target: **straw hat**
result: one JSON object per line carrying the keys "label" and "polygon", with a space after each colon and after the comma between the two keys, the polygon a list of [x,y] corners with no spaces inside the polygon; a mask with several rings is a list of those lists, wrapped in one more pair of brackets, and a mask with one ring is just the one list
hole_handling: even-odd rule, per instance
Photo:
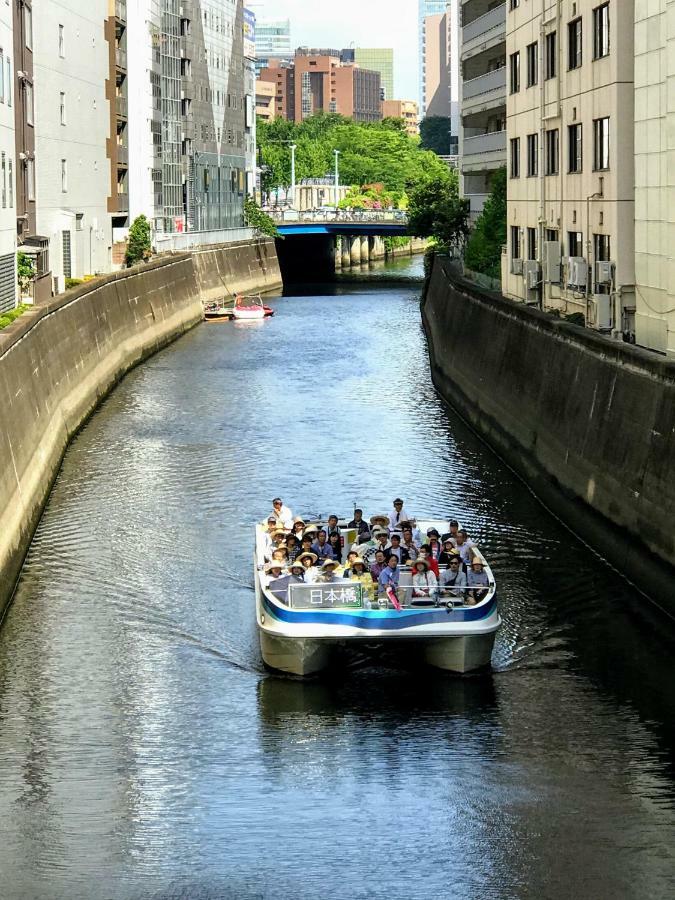
{"label": "straw hat", "polygon": [[334,559],[326,558],[320,568],[324,569],[330,566],[337,568],[340,565],[338,561]]}
{"label": "straw hat", "polygon": [[275,569],[283,570],[284,566],[281,562],[277,560],[273,560],[272,562],[268,563],[265,567],[265,572],[268,573]]}
{"label": "straw hat", "polygon": [[296,557],[296,561],[301,563],[303,559],[310,559],[312,566],[316,562],[318,557],[314,553],[308,552],[303,552]]}
{"label": "straw hat", "polygon": [[370,520],[370,524],[373,525],[380,523],[385,525],[389,525],[389,519],[388,515],[379,514],[371,516]]}
{"label": "straw hat", "polygon": [[296,516],[293,521],[293,525],[301,524],[305,525],[305,520],[300,516]]}
{"label": "straw hat", "polygon": [[428,559],[422,558],[418,558],[411,563],[413,569],[417,569],[418,565],[423,565],[427,571],[431,568],[430,567]]}
{"label": "straw hat", "polygon": [[352,568],[357,565],[360,565],[364,567],[364,570],[367,570],[368,566],[367,562],[360,556],[353,560],[351,564]]}
{"label": "straw hat", "polygon": [[272,538],[274,538],[278,536],[282,536],[286,537],[287,536],[287,532],[282,528],[276,528],[270,533]]}
{"label": "straw hat", "polygon": [[314,535],[318,534],[319,528],[315,525],[309,525],[304,529],[303,533],[303,537],[308,536]]}
{"label": "straw hat", "polygon": [[389,531],[385,528],[377,527],[372,530],[371,535],[372,533],[372,537],[377,537],[380,535],[388,535]]}
{"label": "straw hat", "polygon": [[291,571],[298,568],[303,570],[304,572],[304,567],[302,563],[299,558],[296,558],[296,560],[290,563],[288,567],[290,571]]}

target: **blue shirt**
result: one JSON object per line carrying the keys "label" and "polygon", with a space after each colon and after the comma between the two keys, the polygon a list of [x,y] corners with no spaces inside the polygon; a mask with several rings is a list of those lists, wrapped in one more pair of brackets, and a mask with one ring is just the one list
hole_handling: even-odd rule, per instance
{"label": "blue shirt", "polygon": [[394,590],[398,588],[400,573],[398,568],[392,570],[387,564],[383,569],[379,576],[378,583],[379,587],[382,592],[386,592],[387,588],[390,587]]}
{"label": "blue shirt", "polygon": [[312,552],[316,554],[319,560],[332,559],[336,558],[331,547],[327,542],[321,547],[317,540],[312,546]]}

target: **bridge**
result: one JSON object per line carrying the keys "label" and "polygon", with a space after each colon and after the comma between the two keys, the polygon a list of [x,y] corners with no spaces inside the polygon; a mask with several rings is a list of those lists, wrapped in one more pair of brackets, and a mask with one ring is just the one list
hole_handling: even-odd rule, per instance
{"label": "bridge", "polygon": [[296,210],[273,210],[267,210],[273,219],[281,235],[285,237],[301,235],[326,235],[352,237],[361,236],[376,236],[383,237],[408,235],[408,217],[406,211],[396,210],[345,210],[325,209],[300,211]]}

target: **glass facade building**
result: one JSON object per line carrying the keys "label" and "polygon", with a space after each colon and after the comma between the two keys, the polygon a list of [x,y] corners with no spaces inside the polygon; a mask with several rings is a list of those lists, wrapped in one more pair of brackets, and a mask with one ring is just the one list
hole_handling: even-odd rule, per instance
{"label": "glass facade building", "polygon": [[394,51],[390,48],[356,48],[354,52],[354,61],[361,68],[373,71],[379,72],[381,76],[381,85],[383,92],[383,100],[394,100]]}

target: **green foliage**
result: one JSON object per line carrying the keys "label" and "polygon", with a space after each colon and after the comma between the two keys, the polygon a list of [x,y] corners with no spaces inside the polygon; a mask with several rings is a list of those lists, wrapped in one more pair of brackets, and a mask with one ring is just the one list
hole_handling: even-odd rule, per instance
{"label": "green foliage", "polygon": [[271,217],[262,211],[255,201],[252,197],[247,197],[244,206],[244,216],[246,225],[254,229],[261,234],[276,238],[281,237],[276,225]]}
{"label": "green foliage", "polygon": [[6,327],[26,311],[29,307],[25,304],[19,306],[12,310],[0,314],[0,330]]}
{"label": "green foliage", "polygon": [[406,208],[401,204],[407,203],[407,194],[397,191],[387,191],[383,184],[366,185],[362,188],[356,186],[352,187],[347,195],[339,204],[340,209],[364,209],[381,210],[393,208],[398,209]]}
{"label": "green foliage", "polygon": [[456,169],[449,170],[444,164],[441,172],[425,180],[414,189],[410,196],[409,211],[409,232],[417,236],[433,238],[440,250],[447,252],[458,247],[465,238],[468,232],[467,216],[468,212],[468,203],[459,197],[459,181]]}
{"label": "green foliage", "polygon": [[291,183],[291,154],[288,142],[296,144],[296,178],[299,183],[302,179],[325,177],[334,171],[334,149],[340,150],[340,179],[342,183],[361,187],[365,185],[382,184],[387,191],[397,192],[402,195],[422,180],[444,171],[445,167],[435,154],[420,149],[418,140],[409,136],[392,120],[376,123],[359,123],[335,114],[319,114],[297,124],[280,118],[268,123],[259,121],[258,136],[263,172],[263,190],[268,193],[278,186],[289,187]]}
{"label": "green foliage", "polygon": [[84,283],[83,279],[73,278],[65,278],[65,286],[66,290],[75,287]]}
{"label": "green foliage", "polygon": [[410,238],[402,236],[389,236],[384,238],[384,244],[386,253],[389,254],[396,249],[409,246],[410,242]]}
{"label": "green foliage", "polygon": [[34,265],[30,256],[22,252],[17,252],[17,279],[22,291],[27,292],[30,284],[34,279],[36,274]]}
{"label": "green foliage", "polygon": [[565,320],[571,324],[576,325],[582,327],[586,327],[586,322],[584,314],[580,312],[575,312],[565,316]]}
{"label": "green foliage", "polygon": [[135,219],[130,228],[125,259],[127,266],[131,266],[137,263],[148,259],[151,255],[151,230],[150,223],[145,215],[141,214]]}
{"label": "green foliage", "polygon": [[436,116],[427,116],[420,122],[420,139],[422,148],[433,152],[439,155],[450,155],[451,121],[450,117]]}
{"label": "green foliage", "polygon": [[506,243],[507,225],[507,188],[506,169],[502,168],[493,174],[490,194],[480,215],[465,249],[464,262],[469,269],[486,275],[497,280],[501,279],[501,262],[502,246]]}

